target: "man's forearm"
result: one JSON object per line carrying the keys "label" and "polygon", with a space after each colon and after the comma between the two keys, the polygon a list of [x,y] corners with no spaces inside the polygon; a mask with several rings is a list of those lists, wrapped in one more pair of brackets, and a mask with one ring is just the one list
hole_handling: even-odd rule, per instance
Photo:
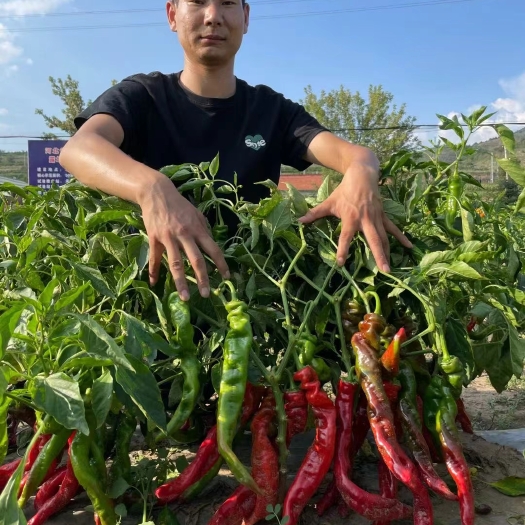
{"label": "man's forearm", "polygon": [[96,133],[88,132],[71,138],[61,152],[59,163],[78,180],[87,186],[135,203],[140,204],[146,194],[158,185],[164,185],[169,181],[164,175],[134,160],[106,139]]}

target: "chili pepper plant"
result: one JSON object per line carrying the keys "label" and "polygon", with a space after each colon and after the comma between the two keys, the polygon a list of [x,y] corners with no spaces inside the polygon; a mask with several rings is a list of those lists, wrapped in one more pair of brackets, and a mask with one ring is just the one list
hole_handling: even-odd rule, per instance
{"label": "chili pepper plant", "polygon": [[[524,370],[525,276],[522,271],[525,191],[513,208],[479,201],[479,182],[461,169],[461,159],[476,152],[467,141],[489,117],[483,108],[470,116],[441,118],[441,129],[455,132],[458,141],[443,138],[418,152],[400,151],[381,167],[385,213],[409,236],[415,247],[409,250],[392,240],[389,273],[380,272],[362,235],[355,236],[345,266],[335,264],[340,225],[336,218],[325,218],[305,227],[297,219],[332,194],[338,182],[327,176],[316,196],[306,197],[291,186],[284,192],[267,180],[268,195],[255,203],[241,199],[238,185],[218,178],[219,155],[209,163],[168,166],[160,170],[205,214],[230,266],[231,279],[224,281],[208,260],[213,294],[202,299],[190,264],[185,263],[192,297],[186,302],[179,299],[165,259],[158,284],[148,285],[148,240],[138,206],[73,182],[44,193],[34,187],[1,186],[0,242],[0,524],[27,524],[42,523],[63,510],[83,491],[88,495],[96,524],[113,525],[140,501],[143,522],[176,523],[175,511],[208,489],[221,468],[228,469],[239,485],[215,511],[210,523],[251,524],[265,519],[295,525],[309,505],[322,514],[335,505],[343,515],[359,514],[380,525],[407,518],[418,524],[434,523],[431,495],[458,502],[463,525],[474,524],[475,494],[458,433],[473,431],[460,395],[476,377],[486,372],[498,393]],[[370,429],[378,462],[379,493],[359,487],[352,475],[355,459]],[[516,158],[512,132],[502,125],[494,126],[511,156],[499,162],[516,182],[525,186],[525,170]],[[315,429],[313,440],[294,476],[286,469],[291,440],[309,429]],[[159,454],[153,469],[131,463],[129,451],[135,433],[142,435],[145,451]],[[193,461],[169,462],[166,446],[182,448],[191,444],[198,448]],[[238,458],[235,445],[244,433],[251,433],[252,453],[247,465]],[[31,440],[13,461],[17,434],[23,431]],[[455,485],[448,486],[435,469],[435,463],[444,463]],[[445,145],[454,151],[457,159],[447,165],[440,158]],[[411,501],[398,500],[399,486],[410,489]],[[233,216],[237,226],[232,235],[224,218]]]}

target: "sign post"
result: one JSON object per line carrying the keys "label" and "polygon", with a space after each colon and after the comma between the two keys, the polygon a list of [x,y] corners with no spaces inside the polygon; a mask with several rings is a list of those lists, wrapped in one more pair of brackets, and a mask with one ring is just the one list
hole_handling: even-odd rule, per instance
{"label": "sign post", "polygon": [[67,141],[63,140],[28,140],[28,184],[46,190],[50,189],[53,183],[61,186],[67,183],[73,177],[59,163],[59,157],[61,149],[63,148]]}

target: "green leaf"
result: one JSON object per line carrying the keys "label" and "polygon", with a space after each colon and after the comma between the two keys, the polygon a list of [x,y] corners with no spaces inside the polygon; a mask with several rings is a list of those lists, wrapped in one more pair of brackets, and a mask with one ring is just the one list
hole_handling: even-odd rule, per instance
{"label": "green leaf", "polygon": [[131,262],[136,261],[138,267],[138,271],[141,272],[143,271],[148,262],[149,256],[149,244],[147,236],[142,234],[133,238],[129,241],[127,250],[128,260]]}
{"label": "green leaf", "polygon": [[7,381],[2,370],[0,369],[0,442],[0,464],[1,466],[7,454],[9,445],[9,440],[7,424],[8,409],[10,404],[10,399],[5,397],[4,398],[4,393],[7,388]]}
{"label": "green leaf", "polygon": [[246,286],[246,295],[250,301],[252,301],[256,291],[256,278],[255,273],[252,273],[248,282]]}
{"label": "green leaf", "polygon": [[125,243],[120,236],[112,232],[102,232],[95,235],[94,240],[96,239],[100,244],[103,249],[109,254],[113,256],[122,266],[126,267],[128,264],[128,260]]}
{"label": "green leaf", "polygon": [[524,189],[518,198],[516,203],[514,213],[517,213],[525,207],[525,189]]}
{"label": "green leaf", "polygon": [[509,243],[507,253],[508,251],[507,272],[506,270],[507,276],[507,282],[512,284],[516,281],[517,275],[521,268],[521,262],[519,257],[513,244]]}
{"label": "green leaf", "polygon": [[284,516],[281,520],[281,525],[287,525],[290,519],[291,518],[288,515]]}
{"label": "green leaf", "polygon": [[97,428],[101,427],[105,422],[111,408],[113,389],[113,379],[109,371],[107,369],[103,374],[96,378],[92,387],[92,407],[97,423]]}
{"label": "green leaf", "polygon": [[258,243],[260,236],[260,226],[258,222],[254,219],[251,219],[250,224],[251,231],[252,235],[251,242],[251,249],[254,250]]}
{"label": "green leaf", "polygon": [[219,152],[212,161],[209,168],[209,172],[212,177],[216,176],[219,170]]}
{"label": "green leaf", "polygon": [[138,270],[137,262],[134,259],[133,263],[127,266],[124,271],[119,278],[119,280],[116,287],[118,296],[122,295],[127,288],[132,284],[136,276],[137,276]]}
{"label": "green leaf", "polygon": [[520,163],[518,159],[512,158],[507,159],[497,159],[497,161],[500,166],[515,182],[521,186],[525,186],[525,169]]}
{"label": "green leaf", "polygon": [[406,210],[407,218],[409,221],[415,209],[422,196],[424,189],[424,184],[425,182],[423,173],[418,173],[414,178],[405,206]]}
{"label": "green leaf", "polygon": [[73,430],[77,429],[84,434],[89,435],[89,428],[85,416],[84,403],[80,393],[78,382],[63,373],[57,373],[46,377],[40,376],[33,378],[30,388],[34,404],[41,410],[55,418],[57,422],[64,426],[65,428]]}
{"label": "green leaf", "polygon": [[400,203],[394,201],[390,199],[383,199],[383,208],[385,213],[388,217],[391,220],[397,225],[403,225],[407,222],[405,207]]}
{"label": "green leaf", "polygon": [[179,192],[183,192],[192,190],[213,184],[213,180],[199,179],[194,179],[184,183],[180,186],[177,188]]}
{"label": "green leaf", "polygon": [[463,323],[453,318],[449,318],[446,323],[445,330],[446,345],[451,355],[457,356],[462,361],[466,376],[469,382],[475,378],[475,366],[474,355],[471,343],[468,337],[467,331]]}
{"label": "green leaf", "polygon": [[474,219],[472,215],[467,209],[461,208],[460,212],[461,214],[462,225],[462,229],[463,237],[465,241],[471,241],[474,236],[473,230],[474,232]]}
{"label": "green leaf", "polygon": [[508,496],[520,496],[525,495],[525,478],[510,476],[489,484],[494,488],[500,492]]}
{"label": "green leaf", "polygon": [[293,231],[287,230],[285,231],[281,231],[276,233],[275,238],[284,238],[290,246],[294,249],[298,251],[302,245],[302,241]]}
{"label": "green leaf", "polygon": [[289,197],[293,207],[295,213],[297,217],[303,217],[309,211],[309,207],[307,202],[303,194],[299,191],[290,183],[286,183],[289,193]]}
{"label": "green leaf", "polygon": [[324,179],[317,193],[317,197],[316,199],[319,204],[324,201],[331,195],[338,185],[334,178],[329,173]]}
{"label": "green leaf", "polygon": [[94,337],[97,344],[87,348],[88,352],[111,360],[115,365],[119,365],[131,371],[133,370],[132,366],[121,349],[114,340],[90,315],[85,314],[67,313],[71,316],[78,320]]}
{"label": "green leaf", "polygon": [[162,430],[166,431],[166,416],[159,388],[155,377],[150,370],[148,366],[129,354],[127,357],[135,371],[128,370],[121,367],[117,368],[116,375],[116,379],[123,389],[132,399],[145,416],[156,424]]}
{"label": "green leaf", "polygon": [[151,332],[147,327],[145,323],[126,313],[121,312],[125,332],[124,345],[125,352],[132,355],[136,358],[141,359],[144,357],[151,362],[155,359],[158,351],[160,351],[169,356],[174,357],[178,356],[176,349],[157,334]]}
{"label": "green leaf", "polygon": [[510,352],[509,357],[513,374],[519,379],[522,377],[523,372],[523,368],[525,365],[525,339],[520,338],[519,334],[515,327],[507,320],[507,324],[509,332],[509,338]]}
{"label": "green leaf", "polygon": [[283,200],[273,209],[263,222],[263,230],[271,241],[277,232],[281,232],[288,229],[292,223],[291,211],[288,200]]}
{"label": "green leaf", "polygon": [[180,165],[172,165],[161,168],[159,171],[170,178],[171,180],[176,181],[180,181],[187,180],[194,172],[190,168],[190,164],[184,164]]}
{"label": "green leaf", "polygon": [[116,514],[122,518],[126,517],[128,513],[127,514],[127,509],[125,504],[121,503],[117,505],[116,505],[114,509],[115,513]]}
{"label": "green leaf", "polygon": [[514,133],[506,126],[502,124],[495,124],[493,127],[498,134],[503,145],[512,156],[515,152],[515,140]]}
{"label": "green leaf", "polygon": [[54,278],[47,284],[43,292],[39,295],[39,301],[43,308],[49,308],[54,295],[60,284],[60,279]]}
{"label": "green leaf", "polygon": [[3,313],[0,317],[0,360],[3,359],[6,350],[10,340],[18,324],[21,315],[26,306],[24,303],[17,303]]}
{"label": "green leaf", "polygon": [[450,264],[442,263],[438,263],[431,266],[426,272],[426,276],[441,275],[448,277],[458,276],[467,279],[483,279],[483,277],[473,268],[466,263],[461,261],[455,261]]}
{"label": "green leaf", "polygon": [[25,268],[29,267],[39,256],[42,251],[51,241],[51,239],[47,237],[40,237],[33,240],[29,246],[26,252],[26,257]]}
{"label": "green leaf", "polygon": [[108,496],[113,499],[116,499],[123,495],[130,487],[124,478],[120,477],[112,484],[108,493]]}
{"label": "green leaf", "polygon": [[116,299],[115,294],[111,290],[99,270],[80,263],[71,262],[76,274],[81,280],[90,282],[96,291],[103,295],[111,298]]}
{"label": "green leaf", "polygon": [[324,307],[321,310],[319,314],[316,319],[315,326],[316,333],[320,337],[324,336],[329,317],[330,313],[332,309],[332,305],[330,303],[326,303]]}
{"label": "green leaf", "polygon": [[54,311],[57,313],[66,308],[75,302],[77,298],[81,296],[84,291],[92,285],[88,282],[79,287],[74,288],[62,294],[56,302],[54,306]]}
{"label": "green leaf", "polygon": [[90,214],[86,217],[85,230],[89,232],[95,230],[99,225],[114,222],[127,222],[126,216],[129,214],[129,210],[106,210]]}
{"label": "green leaf", "polygon": [[253,212],[253,216],[260,218],[265,218],[282,202],[283,198],[280,192],[272,193],[272,196],[268,198],[262,199],[257,207]]}
{"label": "green leaf", "polygon": [[[28,525],[23,511],[18,507],[18,497],[19,489],[23,474],[24,474],[25,462],[26,457],[24,457],[16,470],[11,476],[0,496],[0,525]],[[28,451],[27,450],[26,455],[27,457]]]}

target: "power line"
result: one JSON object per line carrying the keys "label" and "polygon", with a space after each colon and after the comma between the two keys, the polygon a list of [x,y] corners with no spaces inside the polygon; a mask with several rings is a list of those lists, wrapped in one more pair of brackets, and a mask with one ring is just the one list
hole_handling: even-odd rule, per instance
{"label": "power line", "polygon": [[[271,15],[263,15],[251,17],[251,20],[263,20],[293,18],[351,13],[374,11],[381,11],[402,9],[418,7],[428,7],[446,4],[455,4],[480,1],[481,0],[430,0],[423,2],[413,2],[395,5],[389,4],[385,5],[322,11],[314,11],[295,13],[290,13]],[[166,22],[145,22],[143,23],[132,23],[78,26],[51,26],[9,29],[9,33],[30,33],[54,31],[78,31],[102,29],[112,29],[133,28],[156,27],[165,26]]]}
{"label": "power line", "polygon": [[[413,131],[422,130],[420,131],[435,129],[440,127],[440,124],[420,124],[422,125],[406,126],[395,126],[351,128],[331,129],[327,130],[334,133],[358,131],[362,132],[377,131],[387,131],[408,130]],[[26,135],[0,135],[0,139],[42,139],[42,135],[33,134],[35,135],[28,134]],[[496,123],[484,123],[479,125],[478,127],[491,127],[495,125],[518,126],[525,126],[525,122],[498,122]],[[55,135],[59,138],[70,138],[70,135]],[[467,127],[467,124],[458,124],[463,127]]]}

